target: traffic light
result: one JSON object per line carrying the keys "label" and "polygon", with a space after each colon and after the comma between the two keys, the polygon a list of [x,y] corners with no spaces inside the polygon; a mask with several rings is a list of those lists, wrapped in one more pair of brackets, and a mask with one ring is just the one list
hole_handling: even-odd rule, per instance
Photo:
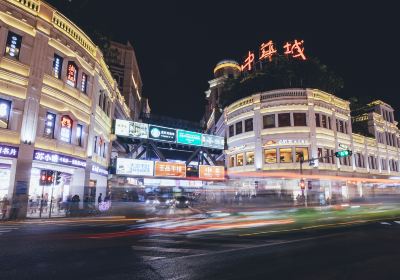
{"label": "traffic light", "polygon": [[46,177],[46,183],[47,185],[51,185],[53,183],[54,179],[53,175],[54,173],[55,172],[51,170],[47,170]]}
{"label": "traffic light", "polygon": [[303,191],[305,188],[305,183],[304,179],[301,179],[300,182],[300,187]]}
{"label": "traffic light", "polygon": [[352,155],[352,151],[350,150],[343,150],[335,152],[335,156],[338,158],[347,157]]}
{"label": "traffic light", "polygon": [[56,185],[60,184],[61,180],[61,172],[57,171],[55,171],[55,183]]}
{"label": "traffic light", "polygon": [[40,185],[47,185],[47,170],[41,170],[40,173]]}

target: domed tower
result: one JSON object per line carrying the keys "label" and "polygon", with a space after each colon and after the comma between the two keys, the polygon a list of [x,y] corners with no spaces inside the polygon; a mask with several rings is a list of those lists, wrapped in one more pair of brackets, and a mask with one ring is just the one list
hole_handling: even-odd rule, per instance
{"label": "domed tower", "polygon": [[205,127],[208,132],[215,133],[216,131],[215,126],[222,114],[222,104],[221,96],[223,92],[223,87],[225,83],[228,79],[236,78],[240,76],[241,72],[240,65],[236,61],[232,60],[223,60],[218,62],[213,71],[214,75],[214,79],[209,81],[209,89],[205,92],[207,101],[208,101],[205,110],[205,114],[203,119],[205,124]]}
{"label": "domed tower", "polygon": [[214,77],[217,78],[223,77],[228,78],[236,78],[240,75],[241,71],[240,65],[235,61],[233,60],[223,60],[218,63],[214,69]]}

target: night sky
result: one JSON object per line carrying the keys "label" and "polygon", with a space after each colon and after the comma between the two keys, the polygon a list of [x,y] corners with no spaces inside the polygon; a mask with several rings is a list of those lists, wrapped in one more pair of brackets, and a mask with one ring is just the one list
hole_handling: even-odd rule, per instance
{"label": "night sky", "polygon": [[204,92],[208,87],[208,80],[212,79],[212,71],[218,61],[228,58],[236,59],[240,64],[249,49],[258,53],[259,46],[262,42],[273,40],[281,52],[284,41],[302,38],[305,42],[305,53],[309,56],[317,57],[333,71],[344,79],[344,89],[340,97],[378,97],[392,105],[396,111],[400,111],[400,101],[397,83],[399,79],[400,51],[398,26],[400,26],[398,12],[393,1],[367,1],[362,4],[349,4],[350,1],[274,1],[223,1],[138,1],[116,0],[111,1],[97,0],[50,0],[49,2],[72,20],[85,31],[89,33],[95,29],[120,42],[130,41],[135,49],[144,85],[143,94],[149,98],[151,108],[153,113],[195,121],[199,121],[202,116],[205,103]]}

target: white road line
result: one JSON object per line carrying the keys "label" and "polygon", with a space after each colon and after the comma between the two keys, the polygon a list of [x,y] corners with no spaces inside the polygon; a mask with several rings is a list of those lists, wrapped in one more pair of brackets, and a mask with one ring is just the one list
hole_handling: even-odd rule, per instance
{"label": "white road line", "polygon": [[142,259],[146,261],[149,261],[161,259],[165,259],[167,257],[162,257],[148,256],[142,256]]}
{"label": "white road line", "polygon": [[201,250],[192,249],[182,248],[174,248],[156,247],[136,246],[132,246],[130,247],[134,250],[143,251],[152,251],[166,253],[186,253],[202,254],[206,252],[207,251]]}
{"label": "white road line", "polygon": [[394,221],[395,223],[400,224],[400,221]]}
{"label": "white road line", "polygon": [[[203,245],[209,247],[223,247],[238,248],[245,247],[249,246],[249,243],[220,243],[214,242],[210,243],[205,240],[204,241],[198,240],[180,240],[162,239],[158,239],[150,238],[148,239],[144,239],[138,240],[138,242],[143,243],[156,243],[177,244],[182,244],[199,245]],[[263,244],[265,243],[260,243]]]}
{"label": "white road line", "polygon": [[185,240],[181,240],[163,239],[156,239],[150,238],[148,239],[144,239],[138,240],[138,242],[145,243],[165,243],[174,244],[187,243],[189,242]]}
{"label": "white road line", "polygon": [[385,225],[393,225],[391,223],[385,222],[380,222],[380,224]]}

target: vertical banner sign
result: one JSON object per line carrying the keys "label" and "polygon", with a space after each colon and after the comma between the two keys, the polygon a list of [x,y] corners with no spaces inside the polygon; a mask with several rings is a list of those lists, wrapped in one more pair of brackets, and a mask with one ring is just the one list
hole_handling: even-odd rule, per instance
{"label": "vertical banner sign", "polygon": [[160,162],[156,161],[155,164],[155,169],[154,174],[155,176],[166,177],[182,177],[182,178],[186,177],[186,166],[184,163],[166,162]]}
{"label": "vertical banner sign", "polygon": [[213,180],[224,180],[225,178],[225,170],[224,166],[213,166],[203,165],[199,165],[199,177],[200,179]]}
{"label": "vertical banner sign", "polygon": [[149,125],[149,139],[152,139],[160,141],[175,142],[176,140],[176,129],[169,128],[152,125]]}
{"label": "vertical banner sign", "polygon": [[203,134],[194,132],[183,130],[178,129],[177,132],[177,143],[191,145],[197,146],[201,146],[202,144],[202,135]]}

